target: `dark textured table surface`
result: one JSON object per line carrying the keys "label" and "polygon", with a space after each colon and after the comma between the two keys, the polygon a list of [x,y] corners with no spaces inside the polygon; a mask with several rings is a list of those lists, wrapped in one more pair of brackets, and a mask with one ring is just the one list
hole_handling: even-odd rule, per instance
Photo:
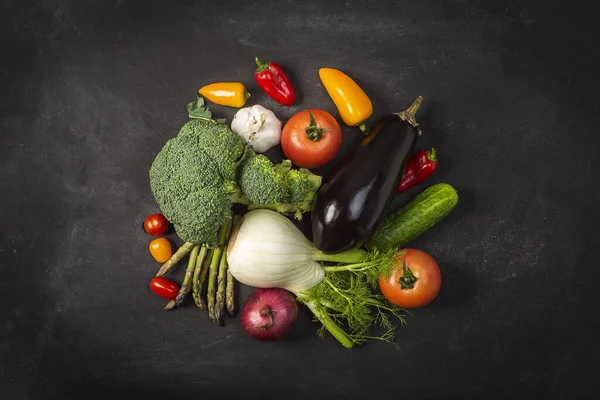
{"label": "dark textured table surface", "polygon": [[[598,398],[599,272],[598,150],[600,143],[598,25],[589,2],[525,1],[278,1],[22,1],[4,1],[0,7],[0,390],[1,399],[89,399],[127,395],[131,398],[232,398],[369,398],[381,395],[416,398],[571,398],[585,396]],[[432,180],[449,182],[459,190],[460,204],[446,220],[411,245],[431,253],[441,266],[444,281],[439,297],[428,307],[415,312],[397,333],[400,352],[379,341],[347,351],[329,337],[318,339],[308,311],[302,308],[292,336],[271,345],[250,340],[234,319],[219,329],[191,304],[172,312],[161,311],[164,302],[149,291],[146,284],[158,268],[147,252],[148,239],[139,226],[146,215],[157,210],[147,179],[149,165],[167,138],[174,136],[186,119],[184,107],[202,84],[222,80],[242,80],[254,94],[250,101],[272,107],[282,119],[310,106],[337,112],[318,79],[317,69],[323,66],[339,67],[354,77],[374,100],[375,118],[404,107],[419,93],[427,99],[419,117],[424,131],[418,147],[437,147],[442,165]],[[293,108],[278,107],[258,89],[252,78],[254,56],[284,64],[301,94]],[[358,141],[359,132],[345,127],[344,150]],[[213,106],[214,114],[231,118],[233,110]],[[419,191],[397,198],[395,209]]]}

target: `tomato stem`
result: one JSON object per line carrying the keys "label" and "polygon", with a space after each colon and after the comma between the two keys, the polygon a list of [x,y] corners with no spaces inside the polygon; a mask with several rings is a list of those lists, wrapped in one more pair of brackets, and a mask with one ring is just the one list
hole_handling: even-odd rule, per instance
{"label": "tomato stem", "polygon": [[412,289],[414,288],[414,284],[418,279],[412,272],[408,266],[407,265],[405,260],[403,260],[403,276],[399,278],[399,283],[401,287],[402,290]]}
{"label": "tomato stem", "polygon": [[305,128],[306,133],[309,139],[315,142],[319,141],[322,137],[323,131],[324,133],[327,129],[323,128],[319,128],[316,124],[316,122],[313,115],[310,111],[307,111],[309,115],[310,120],[310,124]]}

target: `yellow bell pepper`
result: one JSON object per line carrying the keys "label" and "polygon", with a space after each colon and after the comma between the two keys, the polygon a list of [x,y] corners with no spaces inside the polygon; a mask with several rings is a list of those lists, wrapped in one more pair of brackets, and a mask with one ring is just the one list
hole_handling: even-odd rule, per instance
{"label": "yellow bell pepper", "polygon": [[361,130],[365,131],[365,120],[371,116],[373,109],[372,103],[368,96],[358,85],[354,80],[344,73],[336,69],[330,68],[321,68],[319,71],[320,78],[325,88],[335,104],[342,119],[347,126],[359,126]]}
{"label": "yellow bell pepper", "polygon": [[245,86],[240,82],[220,82],[216,83],[210,84],[199,89],[199,94],[203,96],[213,103],[225,106],[240,108],[244,106],[250,95]]}

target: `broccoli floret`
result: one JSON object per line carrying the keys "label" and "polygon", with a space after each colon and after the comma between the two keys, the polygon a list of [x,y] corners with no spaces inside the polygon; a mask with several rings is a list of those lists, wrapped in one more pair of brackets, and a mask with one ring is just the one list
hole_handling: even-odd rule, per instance
{"label": "broccoli floret", "polygon": [[251,203],[257,205],[285,204],[290,202],[290,191],[285,178],[285,174],[291,169],[291,163],[288,161],[276,166],[264,155],[256,155],[245,160],[242,165],[239,177],[239,183],[242,191]]}
{"label": "broccoli floret", "polygon": [[241,167],[239,182],[243,192],[251,203],[249,208],[268,208],[283,213],[293,213],[297,219],[301,219],[303,212],[310,211],[314,197],[321,183],[321,177],[313,174],[306,169],[292,170],[290,160],[284,160],[281,164],[274,165],[266,156],[258,155],[245,160]]}
{"label": "broccoli floret", "polygon": [[322,179],[321,176],[313,174],[307,169],[302,168],[298,170],[290,170],[286,177],[290,191],[291,197],[290,202],[294,205],[300,207],[302,211],[310,211],[311,206],[317,191],[321,184]]}
{"label": "broccoli floret", "polygon": [[223,179],[228,181],[232,181],[236,179],[236,171],[239,164],[251,151],[240,136],[231,131],[226,125],[200,119],[193,119],[184,125],[181,129],[179,135],[186,137],[191,137],[197,140],[197,145],[207,153],[213,160]]}
{"label": "broccoli floret", "polygon": [[207,187],[197,191],[191,192],[180,209],[186,213],[184,217],[183,223],[175,224],[176,233],[187,242],[200,243],[204,243],[211,247],[218,245],[219,231],[219,227],[226,222],[230,214],[231,202],[223,187],[213,186],[215,187]]}

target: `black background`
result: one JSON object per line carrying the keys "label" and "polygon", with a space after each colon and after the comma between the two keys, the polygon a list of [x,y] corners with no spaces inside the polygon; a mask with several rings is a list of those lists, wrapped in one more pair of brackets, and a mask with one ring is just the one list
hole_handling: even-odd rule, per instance
{"label": "black background", "polygon": [[[230,398],[369,398],[385,394],[415,398],[509,398],[598,396],[599,274],[596,253],[600,244],[598,225],[599,67],[598,24],[590,2],[526,1],[251,1],[20,1],[4,1],[0,7],[0,399],[71,399],[129,395],[139,398]],[[164,303],[146,287],[158,266],[147,252],[148,237],[139,227],[145,215],[158,210],[148,186],[148,167],[163,144],[187,120],[184,108],[201,85],[220,80],[242,80],[253,94],[249,104],[259,103],[271,108],[284,120],[306,107],[319,107],[338,115],[316,74],[321,66],[339,67],[357,80],[374,101],[374,119],[407,106],[420,93],[427,99],[419,117],[424,132],[417,147],[437,147],[442,164],[430,182],[450,182],[459,191],[460,204],[447,219],[410,245],[428,251],[441,265],[444,282],[439,296],[429,307],[416,311],[396,335],[401,351],[379,341],[346,351],[330,337],[318,339],[308,311],[303,307],[291,338],[272,344],[254,342],[242,331],[236,318],[220,329],[191,304],[171,312],[160,311]],[[284,64],[299,91],[299,102],[292,108],[279,107],[258,89],[252,77],[254,56]],[[359,140],[359,131],[345,127],[344,150]],[[212,106],[214,114],[231,118],[235,110]],[[395,200],[395,209],[420,191],[421,187]]]}

